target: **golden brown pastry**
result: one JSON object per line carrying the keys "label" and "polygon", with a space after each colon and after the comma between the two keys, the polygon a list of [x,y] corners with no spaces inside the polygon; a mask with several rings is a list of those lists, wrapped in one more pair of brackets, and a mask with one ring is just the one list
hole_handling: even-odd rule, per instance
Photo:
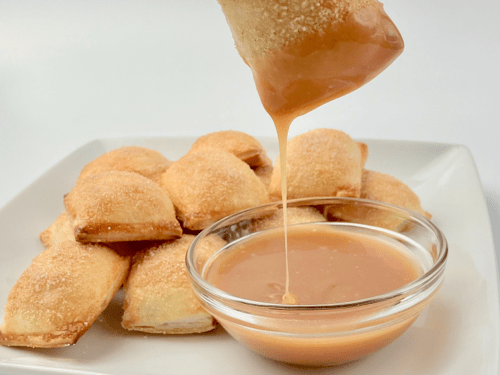
{"label": "golden brown pastry", "polygon": [[125,171],[138,173],[157,182],[161,174],[173,163],[167,159],[161,154],[155,150],[134,146],[125,146],[106,153],[102,155],[86,165],[81,172],[78,180],[82,180],[92,175],[96,175],[103,172],[113,171]]}
{"label": "golden brown pastry", "polygon": [[[287,185],[288,199],[311,197],[360,197],[362,172],[368,154],[368,149],[366,145],[355,141],[348,135],[342,131],[331,129],[316,129],[292,138],[287,144]],[[278,159],[273,172],[269,189],[271,199],[281,200],[281,184],[280,163]]]}
{"label": "golden brown pastry", "polygon": [[261,179],[264,184],[268,186],[270,181],[270,177],[272,172],[272,163],[261,144],[253,137],[243,132],[231,130],[226,130],[207,134],[198,138],[191,148],[189,152],[197,152],[203,150],[217,150],[229,152],[248,164]]}
{"label": "golden brown pastry", "polygon": [[175,211],[171,200],[158,184],[143,176],[133,172],[110,171],[88,177],[78,182],[71,192],[65,196],[64,202],[66,210],[74,231],[74,236],[78,241],[105,242],[148,240],[161,240],[177,238],[182,234],[182,229],[175,216]]}
{"label": "golden brown pastry", "polygon": [[211,224],[224,217],[244,209],[268,202],[268,194],[265,186],[248,165],[230,153],[212,150],[205,150],[188,154],[172,164],[162,177],[162,186],[170,197],[176,209],[177,216],[185,228],[196,230],[204,229]]}
{"label": "golden brown pastry", "polygon": [[[163,243],[140,252],[135,255],[129,276],[124,286],[125,293],[124,312],[122,320],[122,326],[127,329],[152,333],[175,334],[182,334],[206,332],[215,328],[215,320],[201,306],[194,295],[187,272],[185,262],[186,253],[195,236],[191,235],[184,235],[179,239]],[[207,246],[207,258],[220,248],[209,242]]]}
{"label": "golden brown pastry", "polygon": [[11,346],[46,347],[58,347],[73,344],[83,335],[106,307],[124,281],[130,267],[130,257],[119,255],[114,251],[102,245],[92,244],[82,244],[72,240],[54,244],[38,255],[16,283],[10,292],[5,309],[4,323],[0,327],[0,344]]}
{"label": "golden brown pastry", "polygon": [[[406,185],[402,182],[394,177],[389,175],[369,170],[363,170],[361,198],[388,203],[405,208],[418,213],[430,219],[432,215],[422,209],[419,197]],[[387,229],[396,230],[403,230],[405,227],[405,218],[382,213],[378,210],[374,210],[365,207],[361,208],[356,206],[340,210],[336,208],[330,208],[327,212],[327,216],[330,220],[334,219],[338,219],[382,227]]]}
{"label": "golden brown pastry", "polygon": [[[314,207],[287,207],[287,225],[316,222],[325,222],[326,220],[324,216]],[[252,231],[258,231],[275,228],[283,226],[283,210],[280,209],[268,216],[255,220],[252,226]]]}
{"label": "golden brown pastry", "polygon": [[65,212],[63,212],[49,227],[40,234],[40,239],[43,244],[47,247],[66,241],[75,240],[73,229]]}

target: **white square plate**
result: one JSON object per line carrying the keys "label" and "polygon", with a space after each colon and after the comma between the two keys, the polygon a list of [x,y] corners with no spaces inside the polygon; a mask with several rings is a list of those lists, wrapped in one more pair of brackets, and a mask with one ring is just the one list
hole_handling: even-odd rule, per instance
{"label": "white square plate", "polygon": [[[367,168],[394,175],[412,187],[421,198],[423,207],[433,214],[433,220],[448,239],[450,250],[444,285],[433,302],[406,333],[392,344],[365,359],[341,367],[317,369],[318,373],[351,374],[408,374],[445,375],[496,374],[498,370],[499,342],[499,307],[494,249],[488,214],[475,166],[468,150],[463,146],[429,143],[365,140],[370,150]],[[237,343],[221,328],[208,334],[185,336],[146,335],[124,331],[120,325],[121,307],[119,294],[89,331],[74,346],[54,349],[33,349],[0,347],[0,373],[5,374],[175,374],[285,374],[302,373],[304,369],[275,362],[258,356]],[[173,161],[187,152],[195,138],[156,137],[152,138],[125,138],[96,140],[81,147],[49,170],[0,210],[0,307],[5,304],[9,291],[23,271],[43,248],[37,236],[64,210],[62,196],[70,191],[82,167],[102,153],[124,145],[136,145],[158,150]],[[277,141],[272,138],[260,139],[273,160],[277,157]],[[0,320],[3,320],[3,308],[0,308]]]}

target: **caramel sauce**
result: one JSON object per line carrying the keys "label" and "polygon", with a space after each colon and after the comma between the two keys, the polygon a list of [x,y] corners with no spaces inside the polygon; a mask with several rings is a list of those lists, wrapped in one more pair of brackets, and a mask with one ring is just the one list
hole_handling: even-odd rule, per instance
{"label": "caramel sauce", "polygon": [[[290,288],[293,292],[293,296],[288,295],[289,303],[307,305],[330,304],[354,301],[376,296],[392,291],[407,284],[416,279],[422,274],[422,270],[407,248],[395,241],[391,242],[384,238],[335,228],[328,225],[304,224],[288,227],[288,248],[290,280]],[[254,235],[244,241],[235,244],[219,254],[211,263],[206,275],[207,280],[213,285],[235,296],[250,300],[272,303],[281,303],[286,289],[286,274],[282,266],[285,255],[283,228],[278,228]]]}

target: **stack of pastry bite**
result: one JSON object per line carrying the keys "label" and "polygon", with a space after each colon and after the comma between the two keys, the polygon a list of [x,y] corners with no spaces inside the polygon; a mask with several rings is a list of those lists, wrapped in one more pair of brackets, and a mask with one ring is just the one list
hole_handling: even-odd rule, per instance
{"label": "stack of pastry bite", "polygon": [[[11,290],[5,309],[4,323],[0,327],[0,344],[16,346],[55,347],[73,344],[88,330],[123,284],[125,294],[122,324],[125,329],[154,333],[177,334],[207,332],[215,327],[215,321],[197,302],[190,286],[185,266],[185,254],[196,233],[227,215],[281,198],[279,161],[274,168],[259,142],[245,133],[234,131],[222,131],[200,137],[185,156],[172,163],[157,151],[138,147],[123,147],[104,154],[84,167],[74,187],[64,198],[65,211],[39,236],[46,249],[36,257]],[[363,170],[368,153],[367,146],[353,140],[345,132],[329,129],[317,129],[289,140],[287,165],[288,197],[293,198],[325,196],[358,197],[379,200],[402,206],[428,216],[421,208],[419,199],[406,185],[390,176]],[[328,220],[333,213],[310,208],[289,208],[288,224]],[[212,234],[202,244],[205,256],[209,257],[226,244],[222,238]],[[282,214],[279,210],[253,223],[261,229],[283,225]],[[336,220],[340,216],[353,216],[352,212],[335,212]]]}

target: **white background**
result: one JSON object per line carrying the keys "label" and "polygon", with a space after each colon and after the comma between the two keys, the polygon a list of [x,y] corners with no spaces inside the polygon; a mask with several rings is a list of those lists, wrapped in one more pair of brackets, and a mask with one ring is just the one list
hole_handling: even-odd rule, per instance
{"label": "white background", "polygon": [[[73,150],[96,138],[147,135],[179,136],[204,134],[215,130],[238,129],[255,136],[275,136],[272,122],[261,106],[249,71],[235,51],[229,30],[216,0],[84,1],[0,1],[0,208],[37,177]],[[497,257],[500,258],[500,151],[498,146],[500,121],[500,5],[497,1],[475,0],[422,0],[418,1],[386,0],[385,8],[400,30],[406,42],[405,52],[385,72],[364,87],[299,119],[291,126],[291,136],[319,127],[338,128],[357,138],[431,141],[464,145],[469,148],[476,162],[490,216]],[[465,190],[462,199],[468,199]]]}

